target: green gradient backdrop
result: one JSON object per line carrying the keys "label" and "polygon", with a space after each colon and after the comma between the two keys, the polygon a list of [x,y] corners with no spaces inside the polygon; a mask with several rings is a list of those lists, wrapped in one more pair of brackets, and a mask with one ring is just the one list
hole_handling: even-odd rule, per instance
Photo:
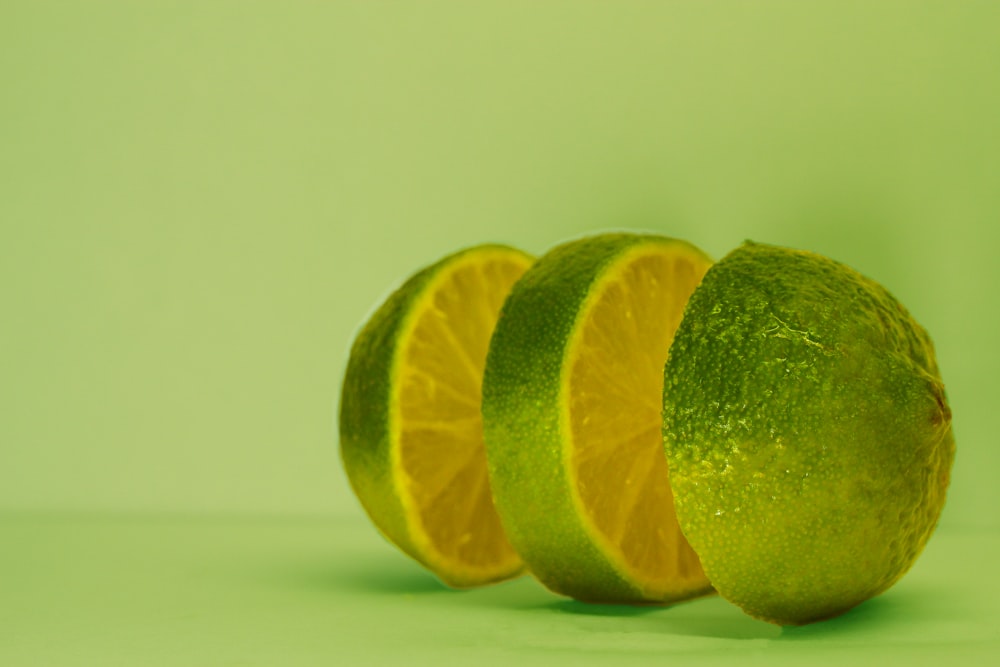
{"label": "green gradient backdrop", "polygon": [[989,2],[488,2],[223,2],[23,2],[0,6],[0,305],[0,509],[304,512],[357,512],[335,453],[334,410],[349,341],[366,312],[404,275],[458,247],[485,241],[507,242],[537,253],[567,237],[610,227],[646,228],[689,239],[719,258],[745,238],[811,249],[846,262],[887,285],[933,334],[953,407],[959,452],[945,522],[997,526],[999,452],[989,431],[997,400],[997,229],[1000,222],[1000,4]]}

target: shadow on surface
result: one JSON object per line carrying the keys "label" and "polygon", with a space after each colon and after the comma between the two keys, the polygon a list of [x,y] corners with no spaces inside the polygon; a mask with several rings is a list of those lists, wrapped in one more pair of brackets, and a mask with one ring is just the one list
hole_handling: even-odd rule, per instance
{"label": "shadow on surface", "polygon": [[276,573],[274,578],[283,585],[300,589],[310,589],[319,592],[342,591],[356,593],[393,594],[421,594],[447,592],[452,590],[417,565],[398,559],[377,557],[349,564],[324,562],[303,563],[297,566],[288,565],[285,569]]}
{"label": "shadow on surface", "polygon": [[918,625],[924,620],[933,621],[929,614],[939,613],[942,601],[948,598],[939,592],[909,588],[908,590],[890,591],[860,604],[838,616],[801,626],[786,626],[782,628],[781,640],[813,640],[850,634],[857,635],[862,633],[867,634],[876,631],[883,635],[894,628],[904,628],[909,629]]}
{"label": "shadow on surface", "polygon": [[354,559],[342,553],[338,557],[323,559],[312,557],[272,564],[263,575],[266,585],[324,595],[430,596],[440,605],[518,611],[537,617],[562,618],[570,627],[584,628],[593,633],[644,633],[745,641],[749,640],[810,641],[870,641],[873,636],[902,635],[928,625],[943,608],[956,610],[964,607],[962,596],[935,588],[913,587],[892,591],[867,601],[839,616],[807,625],[782,627],[752,618],[716,594],[670,606],[597,604],[582,602],[556,596],[528,576],[477,589],[463,590],[451,589],[417,564],[394,554],[360,554]]}
{"label": "shadow on surface", "polygon": [[674,634],[710,638],[738,640],[765,640],[780,638],[782,629],[778,626],[752,618],[720,597],[707,600],[697,600],[687,605],[677,608],[675,612],[665,619],[665,627]]}
{"label": "shadow on surface", "polygon": [[564,613],[592,616],[602,616],[625,617],[643,616],[652,613],[664,611],[668,607],[652,604],[647,605],[607,604],[591,603],[572,600],[558,600],[543,606],[547,609]]}
{"label": "shadow on surface", "polygon": [[[610,621],[617,619],[635,619],[629,622],[629,630],[618,624],[608,627],[614,631],[639,631],[697,637],[744,640],[774,639],[781,635],[781,628],[752,618],[744,614],[737,608],[716,595],[712,595],[671,605],[622,605],[585,603],[571,600],[559,600],[534,607],[535,610],[576,615],[585,618],[603,617]],[[590,630],[598,630],[599,626],[589,624]]]}

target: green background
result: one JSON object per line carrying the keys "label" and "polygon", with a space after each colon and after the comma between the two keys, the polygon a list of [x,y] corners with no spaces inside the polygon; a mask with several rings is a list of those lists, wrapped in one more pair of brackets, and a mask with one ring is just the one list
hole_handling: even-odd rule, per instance
{"label": "green background", "polygon": [[[730,656],[737,645],[664,641],[656,632],[698,635],[696,614],[729,613],[719,600],[632,617],[621,611],[589,615],[526,581],[477,593],[447,594],[373,533],[351,493],[337,458],[335,410],[349,343],[366,314],[408,273],[459,247],[492,240],[540,253],[561,240],[608,228],[647,229],[688,239],[718,258],[747,238],[827,253],[885,284],[932,334],[952,406],[958,451],[942,528],[910,578],[820,638],[877,657],[940,626],[967,628],[956,645],[997,652],[998,631],[968,624],[973,611],[996,621],[997,590],[971,585],[978,575],[966,562],[997,554],[1000,452],[989,433],[996,405],[997,243],[1000,232],[1000,5],[992,2],[146,2],[46,2],[0,2],[0,561],[11,575],[0,574],[0,652],[48,664],[169,664],[168,637],[181,637],[177,664],[287,664],[388,643],[385,618],[453,621],[462,649],[433,659],[463,661],[486,626],[510,629],[486,655],[530,662],[539,650],[559,652],[563,618],[597,657],[628,632],[651,633],[637,660],[668,650]],[[263,561],[283,562],[287,587],[276,599],[252,596],[246,580],[188,573],[237,571]],[[89,614],[93,624],[135,631],[128,650],[100,631],[54,643],[49,632]],[[450,638],[418,627],[396,638],[418,648],[384,658],[427,658]],[[146,636],[137,628],[160,606],[190,623]],[[230,628],[272,628],[240,657],[219,647],[240,646]],[[769,658],[770,627],[747,620],[759,659]],[[310,617],[311,606],[337,603],[372,612]],[[185,617],[184,585],[201,592],[204,617]],[[347,577],[358,558],[380,564],[385,575]],[[273,606],[271,615],[248,617],[243,597]],[[862,629],[871,618],[893,640],[877,641]],[[530,626],[557,643],[518,642]],[[688,613],[674,629],[656,614]],[[718,628],[742,628],[738,613]]]}

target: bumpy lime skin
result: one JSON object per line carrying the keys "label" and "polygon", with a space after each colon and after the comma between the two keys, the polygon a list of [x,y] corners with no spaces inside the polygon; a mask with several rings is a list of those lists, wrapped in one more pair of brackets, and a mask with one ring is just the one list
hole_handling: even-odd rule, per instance
{"label": "bumpy lime skin", "polygon": [[389,411],[398,339],[413,304],[438,272],[455,258],[448,257],[419,271],[392,293],[363,326],[353,343],[340,395],[339,426],[341,460],[355,494],[379,531],[407,554],[428,567],[426,560],[414,544],[405,521],[406,514],[399,497],[392,474]]}
{"label": "bumpy lime skin", "polygon": [[[455,579],[447,572],[441,572],[422,550],[411,534],[406,521],[406,510],[400,500],[399,481],[392,476],[391,410],[393,385],[398,360],[400,333],[406,329],[415,304],[439,274],[471,252],[498,249],[529,257],[521,251],[507,246],[487,244],[461,250],[447,256],[412,275],[379,306],[360,330],[353,343],[340,394],[339,427],[341,460],[353,490],[369,517],[383,535],[405,553],[432,571],[447,585],[458,588],[469,586],[470,582]],[[499,574],[498,579],[508,578],[517,572]]]}
{"label": "bumpy lime skin", "polygon": [[711,268],[689,302],[665,366],[664,440],[680,524],[718,592],[753,616],[779,624],[802,624],[834,616],[889,588],[910,568],[933,532],[943,506],[955,450],[950,411],[929,336],[882,286],[837,262],[815,254],[748,242]]}
{"label": "bumpy lime skin", "polygon": [[[514,286],[503,307],[490,343],[483,383],[483,421],[491,488],[507,537],[532,572],[549,590],[587,602],[634,603],[663,602],[623,577],[594,545],[595,538],[580,521],[567,519],[584,513],[576,500],[563,445],[569,436],[561,409],[565,355],[589,291],[615,260],[639,244],[659,243],[683,246],[695,255],[702,252],[684,242],[650,234],[613,233],[578,239],[553,248],[530,268]],[[539,471],[547,471],[548,479],[540,479]]]}

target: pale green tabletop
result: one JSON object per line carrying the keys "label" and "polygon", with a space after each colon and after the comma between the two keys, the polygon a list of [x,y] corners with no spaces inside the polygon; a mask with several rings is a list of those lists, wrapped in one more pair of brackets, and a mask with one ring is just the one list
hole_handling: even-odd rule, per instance
{"label": "pale green tabletop", "polygon": [[293,518],[42,515],[6,514],[0,520],[0,665],[131,666],[465,665],[798,664],[985,664],[1000,658],[1000,585],[991,574],[1000,548],[1000,534],[945,530],[936,535],[913,570],[894,588],[837,619],[801,628],[782,628],[753,620],[717,596],[671,607],[593,606],[558,597],[528,578],[473,591],[448,590],[379,537],[360,513],[335,517]]}

